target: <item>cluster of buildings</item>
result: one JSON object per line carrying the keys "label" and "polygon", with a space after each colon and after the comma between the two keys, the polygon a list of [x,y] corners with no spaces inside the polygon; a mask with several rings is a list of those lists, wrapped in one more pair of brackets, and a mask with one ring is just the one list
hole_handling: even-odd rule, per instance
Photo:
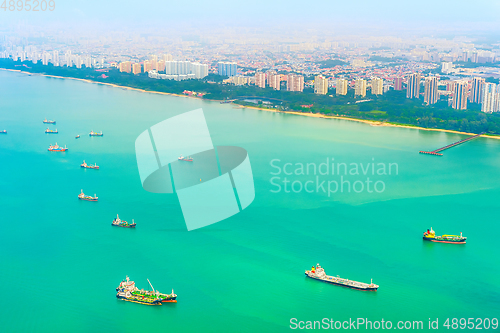
{"label": "cluster of buildings", "polygon": [[148,73],[149,78],[178,80],[193,79],[200,79],[206,77],[208,74],[208,65],[196,62],[182,61],[178,61],[172,60],[172,56],[169,54],[164,54],[159,61],[157,55],[151,55],[149,60],[146,60],[142,62],[133,63],[129,61],[122,62],[116,66],[122,72],[137,74],[142,73]]}
{"label": "cluster of buildings", "polygon": [[237,69],[238,67],[236,62],[218,62],[217,67],[217,74],[221,76],[226,76],[230,77],[238,75],[237,74]]}
{"label": "cluster of buildings", "polygon": [[71,50],[68,50],[63,53],[57,50],[47,51],[40,51],[36,46],[28,45],[24,47],[18,46],[14,46],[1,52],[0,53],[0,58],[11,58],[15,61],[30,61],[34,64],[41,63],[46,66],[50,63],[54,66],[63,66],[81,68],[84,66],[88,68],[104,68],[104,59],[93,57],[90,55],[72,54]]}
{"label": "cluster of buildings", "polygon": [[[0,35],[0,57],[21,61],[79,68],[103,68],[116,67],[122,72],[135,74],[148,73],[149,78],[179,80],[204,78],[210,73],[230,77],[223,82],[238,85],[250,84],[263,88],[301,92],[307,87],[320,95],[334,94],[344,96],[351,90],[356,97],[363,98],[369,91],[373,95],[384,95],[389,89],[405,90],[408,98],[422,98],[425,104],[430,105],[447,98],[450,107],[465,110],[469,102],[480,104],[483,112],[499,112],[500,86],[485,81],[485,77],[500,77],[498,67],[486,65],[500,59],[500,45],[476,45],[466,38],[445,39],[429,38],[361,37],[357,40],[352,40],[352,36],[336,36],[337,40],[316,37],[309,34],[295,35],[293,39],[282,36],[247,35],[221,36],[199,32],[200,37],[198,41],[166,36],[152,36],[144,37],[139,34],[70,38],[64,34],[30,46],[23,37]],[[419,73],[439,70],[452,78],[447,80],[431,75],[424,77]],[[464,62],[484,65],[465,66]]]}
{"label": "cluster of buildings", "polygon": [[285,75],[276,73],[276,71],[269,70],[265,73],[261,72],[257,72],[253,77],[238,75],[232,77],[228,79],[224,80],[224,83],[231,83],[237,85],[247,85],[253,84],[258,87],[263,88],[267,86],[272,88],[276,90],[281,90],[281,83],[286,81],[286,90],[288,91],[303,92],[305,83],[304,76],[296,74],[291,74]]}
{"label": "cluster of buildings", "polygon": [[[452,108],[460,110],[467,110],[467,102],[481,104],[481,111],[489,113],[500,111],[500,91],[498,85],[494,83],[489,83],[483,78],[479,77],[475,77],[469,80],[463,79],[451,81],[447,80],[440,81],[439,76],[429,76],[424,78],[424,103],[428,105],[434,104],[438,102],[441,96],[448,96],[448,103]],[[407,98],[420,98],[421,76],[418,72],[408,76],[406,95]],[[447,86],[441,91],[438,86]]]}

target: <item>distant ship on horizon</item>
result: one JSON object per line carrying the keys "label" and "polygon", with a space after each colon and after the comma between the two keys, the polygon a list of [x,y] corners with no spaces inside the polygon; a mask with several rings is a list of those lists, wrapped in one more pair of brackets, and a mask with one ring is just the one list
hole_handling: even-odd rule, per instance
{"label": "distant ship on horizon", "polygon": [[102,130],[100,133],[99,133],[91,131],[89,134],[89,136],[103,136]]}

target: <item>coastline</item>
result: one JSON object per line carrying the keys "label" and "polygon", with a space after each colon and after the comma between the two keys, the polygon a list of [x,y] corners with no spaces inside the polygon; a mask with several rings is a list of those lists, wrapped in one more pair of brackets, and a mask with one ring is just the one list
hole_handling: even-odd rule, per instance
{"label": "coastline", "polygon": [[[310,117],[316,118],[333,119],[360,122],[374,126],[395,127],[431,131],[459,134],[472,136],[478,134],[476,133],[461,132],[459,131],[433,128],[427,128],[411,125],[405,125],[369,120],[338,116],[330,116],[317,113],[311,113],[292,111],[279,111],[272,109],[255,107],[253,106],[244,106],[230,103],[240,108],[245,108],[271,112],[289,114]],[[66,77],[44,74],[27,72],[19,70],[0,68],[2,70],[32,75],[49,77],[63,79],[69,79],[86,82],[87,83],[100,84],[118,88],[147,93],[151,93],[165,95],[188,98],[201,99],[198,97],[178,94],[147,90],[118,85],[110,83],[94,81],[87,79],[83,79],[71,77]],[[483,134],[482,137],[500,140],[500,136],[496,136],[487,134]],[[221,102],[218,100],[211,100],[207,99],[205,101]]]}
{"label": "coastline", "polygon": [[[290,114],[311,117],[318,118],[331,119],[335,119],[351,121],[359,122],[371,125],[371,126],[394,127],[413,129],[429,131],[434,131],[443,132],[466,135],[472,136],[473,135],[477,135],[477,133],[460,132],[460,131],[442,129],[434,128],[427,128],[411,125],[405,125],[369,120],[346,117],[340,116],[329,116],[321,114],[315,113],[309,113],[293,111],[279,111],[271,109],[255,107],[251,106],[242,106],[238,105],[239,108],[246,108],[264,111],[279,113]],[[488,134],[484,134],[480,136],[483,137],[500,140],[500,136],[496,136]]]}

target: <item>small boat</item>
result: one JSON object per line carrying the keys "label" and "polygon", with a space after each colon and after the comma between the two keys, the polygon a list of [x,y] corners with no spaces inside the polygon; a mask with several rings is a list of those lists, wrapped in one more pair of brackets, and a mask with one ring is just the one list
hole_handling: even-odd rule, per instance
{"label": "small boat", "polygon": [[95,194],[94,197],[85,195],[83,192],[83,190],[81,190],[81,192],[78,196],[79,199],[89,201],[98,201],[98,198]]}
{"label": "small boat", "polygon": [[135,228],[136,226],[136,222],[135,224],[133,219],[131,224],[126,221],[120,219],[117,213],[117,218],[114,219],[112,223],[112,226],[115,226],[129,228]]}
{"label": "small boat", "polygon": [[56,124],[56,121],[54,120],[48,120],[45,118],[43,122],[43,123],[50,124]]}
{"label": "small boat", "polygon": [[82,168],[97,169],[99,169],[99,166],[95,165],[97,164],[93,165],[90,165],[85,162],[85,159],[81,165]]}
{"label": "small boat", "polygon": [[193,160],[193,158],[191,157],[183,157],[183,155],[181,155],[178,159],[178,160],[192,162]]}
{"label": "small boat", "polygon": [[336,285],[350,288],[360,290],[371,291],[375,291],[380,287],[372,282],[370,284],[346,279],[338,277],[330,276],[326,275],[324,269],[318,264],[314,266],[309,270],[305,270],[305,275],[310,278],[318,280]]}
{"label": "small boat", "polygon": [[59,152],[63,152],[69,149],[65,147],[67,146],[64,147],[64,148],[57,145],[57,143],[54,145],[49,146],[48,150],[50,151]]}
{"label": "small boat", "polygon": [[100,133],[99,133],[91,131],[89,134],[89,136],[103,136],[102,130]]}
{"label": "small boat", "polygon": [[78,139],[76,138],[80,138],[80,135],[77,135],[75,138]]}
{"label": "small boat", "polygon": [[460,236],[456,235],[448,235],[436,236],[434,231],[431,226],[431,229],[424,232],[423,236],[423,240],[434,242],[446,243],[455,244],[465,244],[466,242],[467,237],[463,237],[461,232]]}
{"label": "small boat", "polygon": [[53,130],[50,130],[48,127],[45,131],[45,133],[57,134],[58,132],[58,130],[57,129]]}
{"label": "small boat", "polygon": [[1,132],[0,130],[0,134],[7,134],[7,130],[2,130]]}

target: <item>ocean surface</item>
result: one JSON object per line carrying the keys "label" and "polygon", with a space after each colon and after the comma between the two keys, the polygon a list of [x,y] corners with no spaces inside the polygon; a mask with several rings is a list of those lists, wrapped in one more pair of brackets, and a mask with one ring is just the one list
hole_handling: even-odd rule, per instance
{"label": "ocean surface", "polygon": [[[439,331],[447,318],[500,318],[500,140],[479,138],[445,151],[442,157],[420,155],[418,150],[432,150],[465,137],[461,135],[402,128],[378,127],[356,122],[281,114],[194,99],[139,92],[82,82],[0,71],[0,130],[9,130],[7,135],[0,134],[0,302],[1,332],[278,332],[290,330],[290,320],[319,321],[325,318],[342,321],[363,318],[372,321],[422,321],[426,330],[429,320],[439,319]],[[137,136],[151,126],[170,117],[202,107],[215,145],[240,146],[248,151],[253,173],[256,197],[251,205],[240,213],[208,227],[188,232],[175,194],[152,194],[142,189],[134,151]],[[115,287],[128,275],[139,288],[149,289],[148,278],[156,289],[168,294],[174,288],[179,303],[152,307],[116,300]],[[357,291],[308,279],[303,272],[320,262],[327,274],[380,285],[378,292]],[[422,242],[422,232],[432,227],[439,234],[460,234],[469,237],[466,246]],[[136,230],[110,226],[117,213],[124,220],[137,222]],[[99,203],[80,201],[77,197],[81,189],[87,194],[98,194]],[[47,152],[48,145],[56,143],[70,149],[64,153]],[[79,167],[83,160],[100,165],[100,170],[86,170]],[[104,132],[104,137],[88,137],[91,130]],[[57,120],[57,125],[42,124],[44,118]],[[59,134],[44,134],[46,128],[58,129]]]}

